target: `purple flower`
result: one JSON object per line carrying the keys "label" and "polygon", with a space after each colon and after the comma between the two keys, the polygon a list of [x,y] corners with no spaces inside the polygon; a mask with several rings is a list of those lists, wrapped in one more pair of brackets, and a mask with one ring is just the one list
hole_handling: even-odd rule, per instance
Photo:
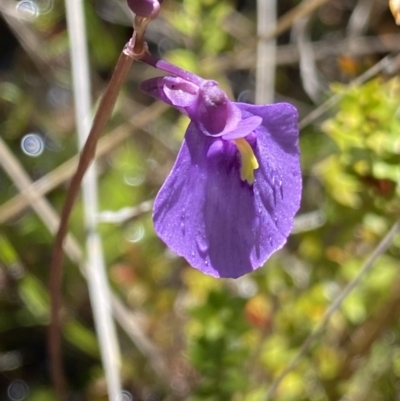
{"label": "purple flower", "polygon": [[159,192],[155,202],[153,215],[155,230],[160,237],[174,252],[183,257],[194,267],[211,276],[237,278],[261,266],[271,254],[284,245],[293,225],[293,218],[299,207],[301,195],[301,177],[298,142],[297,111],[292,105],[285,103],[258,106],[242,103],[231,102],[215,81],[204,80],[193,74],[150,57],[146,62],[175,75],[150,79],[142,83],[142,89],[149,94],[175,107],[191,119],[184,140],[173,169]]}

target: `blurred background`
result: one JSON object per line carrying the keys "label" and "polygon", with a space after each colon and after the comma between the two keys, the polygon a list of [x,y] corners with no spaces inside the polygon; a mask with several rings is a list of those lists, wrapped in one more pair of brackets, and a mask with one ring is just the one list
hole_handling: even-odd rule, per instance
{"label": "blurred background", "polygon": [[[111,291],[111,301],[121,358],[117,355],[122,392],[118,400],[262,401],[400,400],[400,237],[394,234],[369,271],[326,322],[326,326],[271,393],[271,387],[324,317],[343,289],[354,278],[400,216],[399,190],[400,118],[400,34],[386,0],[259,0],[165,0],[159,17],[150,24],[146,36],[152,53],[206,78],[217,80],[232,99],[248,103],[291,102],[300,112],[300,141],[304,186],[302,204],[287,245],[258,270],[237,280],[217,279],[203,275],[168,250],[155,235],[151,219],[151,203],[172,166],[189,121],[175,110],[152,100],[137,89],[141,80],[160,74],[150,66],[135,62],[100,144],[94,183],[98,185],[95,227],[101,237],[103,261]],[[50,310],[48,280],[54,233],[78,153],[71,60],[72,44],[63,0],[0,0],[0,400],[54,401],[47,350],[47,331]],[[92,206],[79,199],[72,215],[64,269],[62,321],[63,325],[63,354],[70,400],[108,401],[106,375],[97,338],[87,282],[80,271],[84,268],[87,218]],[[84,19],[88,38],[89,78],[83,70],[81,78],[90,85],[93,111],[109,79],[122,48],[132,33],[132,16],[122,0],[84,0]],[[102,298],[92,292],[92,300]]]}

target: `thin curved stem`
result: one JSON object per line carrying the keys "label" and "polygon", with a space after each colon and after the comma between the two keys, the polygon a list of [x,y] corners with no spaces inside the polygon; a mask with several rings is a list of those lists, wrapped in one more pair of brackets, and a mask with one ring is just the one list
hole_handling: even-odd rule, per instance
{"label": "thin curved stem", "polygon": [[[98,201],[98,188],[95,161],[89,168],[83,180],[82,187],[82,198],[86,230],[86,243],[87,257],[86,272],[90,299],[95,327],[100,349],[101,358],[106,380],[109,399],[115,401],[121,396],[121,381],[119,372],[120,366],[120,351],[110,305],[111,299],[104,258],[102,242],[97,227]],[[66,0],[68,34],[70,41],[70,55],[72,67],[73,90],[75,107],[75,119],[80,148],[83,148],[89,132],[92,116],[92,104],[90,82],[89,61],[83,4],[83,0]]]}
{"label": "thin curved stem", "polygon": [[[62,270],[63,254],[63,244],[68,228],[68,222],[74,204],[79,192],[82,180],[89,166],[94,159],[97,142],[109,119],[121,88],[126,78],[134,59],[123,50],[120,56],[110,81],[94,118],[92,127],[87,140],[81,154],[77,170],[72,179],[65,203],[61,215],[61,221],[56,236],[53,251],[50,272],[51,314],[51,320],[49,330],[49,350],[51,365],[51,373],[58,400],[65,400],[66,388],[66,383],[62,365],[61,346],[61,335],[59,317],[59,313],[62,301],[61,296]],[[129,47],[135,42],[130,41]]]}

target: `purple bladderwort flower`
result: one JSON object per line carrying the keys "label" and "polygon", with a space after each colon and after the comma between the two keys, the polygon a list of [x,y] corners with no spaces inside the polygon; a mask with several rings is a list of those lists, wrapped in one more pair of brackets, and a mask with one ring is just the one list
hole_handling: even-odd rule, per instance
{"label": "purple bladderwort flower", "polygon": [[161,60],[146,55],[144,61],[173,75],[151,79],[143,82],[141,88],[149,94],[173,106],[191,119],[181,148],[174,166],[156,198],[153,215],[155,230],[160,237],[174,252],[183,257],[194,267],[211,276],[236,278],[261,266],[271,254],[284,245],[293,225],[293,218],[299,207],[301,195],[301,175],[299,159],[297,112],[292,105],[285,103],[266,105],[254,105],[230,101],[215,81],[206,80]]}

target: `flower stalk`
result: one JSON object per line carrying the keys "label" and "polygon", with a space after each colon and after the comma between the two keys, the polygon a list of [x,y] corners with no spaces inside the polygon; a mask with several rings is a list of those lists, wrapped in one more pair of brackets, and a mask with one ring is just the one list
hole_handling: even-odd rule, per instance
{"label": "flower stalk", "polygon": [[86,142],[81,154],[76,172],[72,179],[61,215],[61,221],[55,239],[50,270],[51,315],[49,331],[49,351],[51,367],[51,373],[58,401],[64,400],[66,393],[66,384],[62,364],[60,318],[59,314],[62,303],[61,294],[63,251],[63,244],[68,228],[68,222],[75,202],[78,195],[83,178],[89,166],[94,159],[97,142],[107,123],[114,107],[119,93],[130,69],[133,61],[134,47],[134,36],[121,54],[117,63],[113,74],[94,117],[93,124]]}

